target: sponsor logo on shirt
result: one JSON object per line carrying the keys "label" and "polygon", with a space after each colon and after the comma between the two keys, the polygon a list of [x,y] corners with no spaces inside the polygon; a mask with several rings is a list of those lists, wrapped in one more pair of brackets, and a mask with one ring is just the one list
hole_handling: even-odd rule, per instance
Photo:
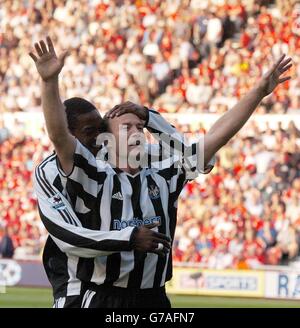
{"label": "sponsor logo on shirt", "polygon": [[113,230],[120,230],[124,229],[128,227],[137,227],[150,224],[157,223],[161,224],[161,217],[159,216],[154,216],[156,217],[144,218],[146,219],[134,218],[129,220],[125,220],[117,219],[113,221]]}

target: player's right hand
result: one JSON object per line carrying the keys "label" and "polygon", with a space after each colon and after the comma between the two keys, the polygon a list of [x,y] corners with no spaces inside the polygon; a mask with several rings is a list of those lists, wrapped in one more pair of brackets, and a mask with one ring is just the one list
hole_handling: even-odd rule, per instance
{"label": "player's right hand", "polygon": [[[142,252],[148,252],[157,254],[163,257],[168,253],[171,247],[171,239],[164,234],[150,230],[160,225],[158,223],[154,223],[144,226],[140,226],[133,234],[131,242],[133,249]],[[160,244],[164,245],[162,249],[158,249],[159,245]]]}
{"label": "player's right hand", "polygon": [[30,57],[34,60],[36,67],[43,81],[48,81],[52,79],[57,78],[64,64],[65,59],[68,54],[68,51],[64,51],[57,57],[51,38],[47,36],[46,40],[47,44],[42,40],[34,45],[35,47],[36,53],[31,52],[29,53]]}
{"label": "player's right hand", "polygon": [[145,121],[147,119],[148,115],[148,110],[149,109],[144,106],[128,101],[125,102],[115,106],[105,114],[104,118],[114,118],[114,117],[123,115],[128,113],[132,113],[138,116],[141,120]]}

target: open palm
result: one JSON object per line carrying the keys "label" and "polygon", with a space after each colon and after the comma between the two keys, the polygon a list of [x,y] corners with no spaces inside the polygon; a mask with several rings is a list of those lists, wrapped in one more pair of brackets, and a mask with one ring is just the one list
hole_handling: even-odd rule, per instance
{"label": "open palm", "polygon": [[292,65],[291,60],[293,59],[289,58],[285,59],[285,55],[282,55],[279,59],[273,66],[271,69],[266,72],[259,83],[259,87],[262,91],[264,96],[266,96],[273,92],[276,87],[280,84],[283,83],[291,78],[290,76],[282,77],[282,76]]}
{"label": "open palm", "polygon": [[64,61],[68,53],[67,51],[64,51],[57,57],[51,38],[47,37],[46,39],[48,48],[43,40],[38,43],[35,43],[36,54],[29,52],[30,57],[34,60],[36,67],[42,79],[45,81],[49,80],[58,76],[64,64]]}

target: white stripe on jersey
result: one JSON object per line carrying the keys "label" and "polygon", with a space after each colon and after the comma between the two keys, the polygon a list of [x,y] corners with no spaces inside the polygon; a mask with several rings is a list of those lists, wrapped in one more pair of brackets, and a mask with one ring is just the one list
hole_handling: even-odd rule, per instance
{"label": "white stripe on jersey", "polygon": [[83,200],[78,195],[77,197],[75,207],[75,211],[78,213],[85,214],[91,211],[90,210],[90,209],[86,207]]}
{"label": "white stripe on jersey", "polygon": [[78,264],[79,259],[78,256],[68,256],[67,264],[69,277],[67,289],[67,296],[80,295],[81,289],[81,281],[76,277]]}

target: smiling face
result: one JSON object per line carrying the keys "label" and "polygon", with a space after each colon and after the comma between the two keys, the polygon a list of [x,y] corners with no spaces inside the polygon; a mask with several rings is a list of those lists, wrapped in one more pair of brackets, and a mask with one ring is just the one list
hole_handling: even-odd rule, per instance
{"label": "smiling face", "polygon": [[103,120],[97,110],[93,110],[93,111],[86,113],[78,115],[75,126],[71,131],[72,134],[84,145],[95,155],[97,154],[100,148],[100,145],[96,145],[96,139],[100,132],[105,132],[105,125]]}
{"label": "smiling face", "polygon": [[126,157],[127,160],[131,156],[135,157],[143,155],[144,145],[145,138],[143,129],[145,122],[138,117],[134,114],[128,113],[112,119],[108,119],[108,131],[114,135],[115,139],[116,147],[115,152],[118,159]]}

